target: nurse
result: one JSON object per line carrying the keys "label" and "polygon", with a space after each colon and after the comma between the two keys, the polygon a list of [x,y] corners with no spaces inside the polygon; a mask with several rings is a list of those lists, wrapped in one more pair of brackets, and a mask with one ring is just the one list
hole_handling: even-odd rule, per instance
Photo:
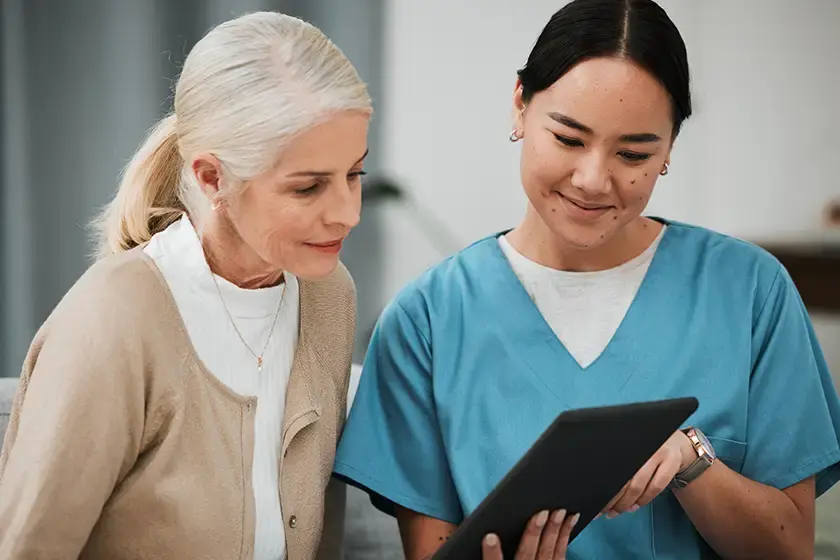
{"label": "nurse", "polygon": [[[807,313],[789,274],[771,255],[750,244],[699,227],[642,215],[658,179],[668,173],[671,148],[691,110],[688,61],[682,37],[665,12],[651,0],[575,0],[556,13],[544,28],[515,84],[512,141],[521,143],[521,181],[530,204],[517,227],[482,239],[435,267],[402,290],[383,313],[371,341],[358,393],[338,450],[335,474],[369,491],[376,506],[397,515],[408,559],[428,558],[498,482],[559,413],[568,409],[688,396],[698,397],[701,407],[651,459],[607,508],[568,548],[558,545],[554,558],[587,559],[638,558],[813,558],[815,499],[840,479],[840,403]],[[615,433],[617,439],[634,437],[633,433]],[[549,519],[543,533],[557,529]]]}

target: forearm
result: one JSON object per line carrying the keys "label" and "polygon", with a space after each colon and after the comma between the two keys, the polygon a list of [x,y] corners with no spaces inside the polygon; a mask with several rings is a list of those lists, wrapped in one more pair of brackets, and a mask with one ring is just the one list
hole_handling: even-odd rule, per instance
{"label": "forearm", "polygon": [[398,522],[406,560],[430,560],[457,529],[456,525],[426,516],[397,505],[396,514]]}
{"label": "forearm", "polygon": [[796,504],[784,491],[754,482],[730,469],[719,460],[701,476],[685,488],[674,490],[675,495],[698,531],[711,546],[724,558],[798,559],[813,558],[814,529],[813,520],[799,510]]}

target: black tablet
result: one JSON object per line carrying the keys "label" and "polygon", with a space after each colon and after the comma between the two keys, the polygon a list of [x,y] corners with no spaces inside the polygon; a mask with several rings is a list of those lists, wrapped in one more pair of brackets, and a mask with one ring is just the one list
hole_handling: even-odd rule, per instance
{"label": "black tablet", "polygon": [[572,540],[589,524],[644,464],[698,408],[698,400],[690,397],[606,407],[570,410],[560,414],[526,453],[434,556],[433,560],[481,560],[481,541],[489,533],[495,533],[500,538],[505,558],[513,558],[528,520],[539,511],[565,509],[572,514],[579,513],[580,519],[571,536]]}

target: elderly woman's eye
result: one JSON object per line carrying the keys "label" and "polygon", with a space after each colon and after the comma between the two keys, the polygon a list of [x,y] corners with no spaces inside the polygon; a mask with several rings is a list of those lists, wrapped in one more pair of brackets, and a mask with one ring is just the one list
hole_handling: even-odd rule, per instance
{"label": "elderly woman's eye", "polygon": [[321,186],[320,184],[316,184],[311,186],[295,190],[295,193],[301,195],[309,195],[313,194],[317,192]]}

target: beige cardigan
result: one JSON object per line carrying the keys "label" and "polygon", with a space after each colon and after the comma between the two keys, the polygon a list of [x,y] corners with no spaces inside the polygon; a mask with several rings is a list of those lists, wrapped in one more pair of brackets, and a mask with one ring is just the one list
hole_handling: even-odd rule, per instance
{"label": "beige cardigan", "polygon": [[[91,267],[63,299],[36,335],[25,361],[0,462],[0,559],[212,560],[252,559],[254,537],[254,504],[251,480],[256,398],[237,396],[208,372],[195,353],[167,285],[155,265],[139,248],[103,260]],[[286,396],[282,441],[280,489],[289,560],[339,558],[344,522],[344,488],[330,480],[336,446],[344,422],[355,322],[355,289],[347,271],[342,267],[322,281],[300,281],[300,335]]]}

